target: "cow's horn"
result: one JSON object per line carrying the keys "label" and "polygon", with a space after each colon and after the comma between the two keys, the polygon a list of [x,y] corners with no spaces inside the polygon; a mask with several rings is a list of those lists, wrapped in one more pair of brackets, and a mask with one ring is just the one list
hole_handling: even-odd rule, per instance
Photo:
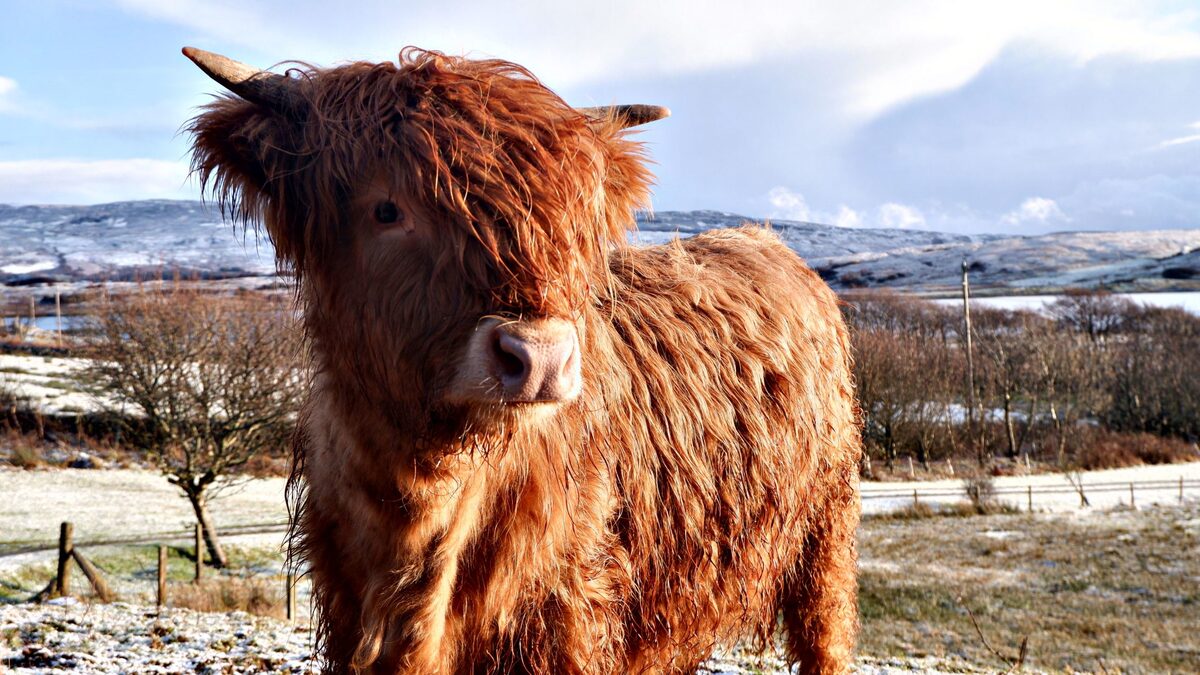
{"label": "cow's horn", "polygon": [[619,122],[622,128],[628,128],[644,124],[668,117],[671,113],[668,108],[661,106],[641,104],[624,105],[578,108],[578,111],[595,121],[605,121],[616,118]]}
{"label": "cow's horn", "polygon": [[230,91],[251,102],[259,104],[280,112],[290,112],[295,110],[296,104],[294,92],[295,81],[283,75],[260,70],[221,55],[192,47],[183,47],[182,52],[210,77]]}

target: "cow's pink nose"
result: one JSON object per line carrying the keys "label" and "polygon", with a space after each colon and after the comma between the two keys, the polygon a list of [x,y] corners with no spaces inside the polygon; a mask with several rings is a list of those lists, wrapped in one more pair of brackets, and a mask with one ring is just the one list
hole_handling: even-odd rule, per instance
{"label": "cow's pink nose", "polygon": [[558,402],[571,399],[579,393],[581,382],[581,368],[577,337],[573,326],[566,322],[542,323],[535,329],[519,322],[497,325],[490,340],[490,369],[500,386],[502,398],[507,402]]}

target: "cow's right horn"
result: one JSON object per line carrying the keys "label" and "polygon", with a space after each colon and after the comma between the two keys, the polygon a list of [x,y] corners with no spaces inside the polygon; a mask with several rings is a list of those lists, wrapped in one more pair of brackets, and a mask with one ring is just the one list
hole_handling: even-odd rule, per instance
{"label": "cow's right horn", "polygon": [[247,100],[283,113],[295,112],[297,105],[294,89],[296,82],[291,78],[252,67],[221,55],[192,47],[183,47],[182,52],[210,77],[230,91]]}

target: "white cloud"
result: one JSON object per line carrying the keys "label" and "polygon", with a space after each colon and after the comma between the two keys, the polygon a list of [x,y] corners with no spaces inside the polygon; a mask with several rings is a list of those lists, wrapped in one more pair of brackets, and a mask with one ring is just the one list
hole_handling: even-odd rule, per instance
{"label": "white cloud", "polygon": [[11,95],[16,91],[18,86],[16,81],[8,77],[0,76],[0,113],[5,112],[9,112],[15,109],[15,105],[11,100]]}
{"label": "white cloud", "polygon": [[[1160,149],[1200,141],[1200,133],[1195,134],[1190,134],[1166,140],[1157,145],[1152,149]],[[1200,130],[1200,120],[1187,125],[1190,129]]]}
{"label": "white cloud", "polygon": [[351,58],[391,59],[402,44],[416,44],[455,53],[491,54],[521,62],[556,87],[609,78],[631,78],[751,65],[784,57],[811,58],[845,85],[837,95],[849,113],[867,118],[918,96],[951,90],[967,82],[1006,48],[1016,44],[1029,45],[1082,62],[1113,54],[1151,60],[1200,56],[1200,36],[1194,12],[1168,12],[1152,4],[1127,0],[1013,0],[1003,3],[964,2],[960,0],[858,1],[842,2],[755,0],[739,3],[699,0],[651,2],[628,0],[583,4],[536,0],[514,6],[482,0],[460,0],[439,4],[362,3],[330,12],[326,3],[315,0],[262,0],[254,4],[238,0],[120,0],[125,10],[198,30],[200,41],[216,40],[250,49],[275,61],[292,58],[328,63]]}
{"label": "white cloud", "polygon": [[878,208],[876,220],[877,226],[885,228],[907,229],[922,228],[926,226],[926,219],[919,210],[911,206],[893,202],[883,204]]}
{"label": "white cloud", "polygon": [[1016,226],[1033,224],[1040,225],[1048,225],[1054,223],[1063,223],[1071,221],[1061,209],[1055,200],[1042,197],[1032,197],[1023,201],[1019,207],[1001,217],[1001,223],[1010,226]]}
{"label": "white cloud", "polygon": [[839,227],[850,228],[855,228],[863,226],[862,216],[855,210],[845,205],[841,205],[837,213],[833,219],[833,224]]}
{"label": "white cloud", "polygon": [[199,194],[187,186],[188,167],[186,163],[147,159],[101,160],[61,160],[32,160],[0,161],[0,203],[20,204],[39,203],[97,203],[135,199],[166,198],[195,198]]}
{"label": "white cloud", "polygon": [[803,196],[783,186],[778,186],[771,189],[768,193],[768,200],[772,208],[770,218],[799,221],[811,221],[812,214]]}
{"label": "white cloud", "polygon": [[916,207],[894,202],[885,203],[874,209],[860,211],[844,204],[840,205],[836,212],[812,209],[802,195],[783,186],[778,186],[767,192],[767,199],[771,208],[768,218],[775,219],[821,223],[846,228],[872,227],[877,228],[923,228],[927,226],[926,216]]}

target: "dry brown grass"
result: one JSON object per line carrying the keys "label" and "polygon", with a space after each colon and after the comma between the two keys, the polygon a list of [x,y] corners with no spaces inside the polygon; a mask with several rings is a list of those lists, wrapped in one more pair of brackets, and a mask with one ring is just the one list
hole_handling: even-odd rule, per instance
{"label": "dry brown grass", "polygon": [[1008,659],[1015,659],[1022,639],[1029,637],[1028,667],[1059,672],[1196,672],[1200,657],[1200,584],[1200,504],[1183,507],[1064,516],[999,515],[956,518],[868,518],[860,528],[862,637],[860,652],[872,656],[956,656],[1003,671],[1008,668],[981,641],[968,613],[973,613],[989,643]]}
{"label": "dry brown grass", "polygon": [[285,600],[282,590],[283,582],[268,577],[242,577],[222,576],[214,579],[207,579],[197,583],[184,583],[172,584],[168,590],[168,603],[171,607],[184,608],[205,612],[243,611],[252,614],[283,619],[286,613]]}
{"label": "dry brown grass", "polygon": [[47,465],[48,461],[45,455],[46,445],[36,434],[24,433],[12,428],[6,428],[0,435],[0,463],[6,463],[16,468],[27,469],[36,469]]}

